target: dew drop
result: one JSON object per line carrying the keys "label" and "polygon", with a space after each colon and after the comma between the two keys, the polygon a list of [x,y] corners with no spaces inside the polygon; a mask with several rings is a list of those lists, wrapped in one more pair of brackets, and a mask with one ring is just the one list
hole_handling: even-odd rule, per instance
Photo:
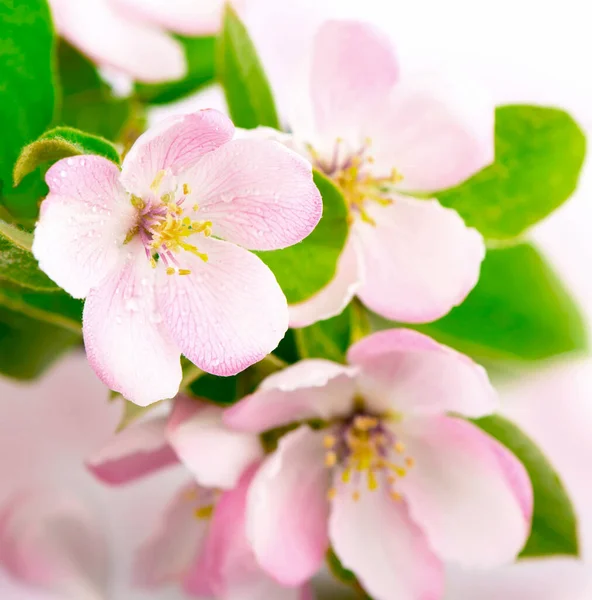
{"label": "dew drop", "polygon": [[72,158],[68,158],[67,160],[67,164],[71,166],[74,162]]}
{"label": "dew drop", "polygon": [[86,161],[87,160],[83,159],[80,161],[80,165],[84,167],[86,165]]}
{"label": "dew drop", "polygon": [[60,175],[63,179],[64,178],[67,176],[67,172],[65,170],[61,170],[63,171],[60,171]]}

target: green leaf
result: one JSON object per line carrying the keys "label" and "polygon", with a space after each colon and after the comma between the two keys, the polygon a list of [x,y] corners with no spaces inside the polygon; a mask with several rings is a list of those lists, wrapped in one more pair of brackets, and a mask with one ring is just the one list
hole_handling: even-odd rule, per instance
{"label": "green leaf", "polygon": [[312,233],[300,243],[282,250],[267,252],[257,252],[258,256],[268,265],[275,275],[287,298],[289,303],[299,303],[309,298],[325,286],[335,275],[337,262],[345,244],[349,228],[347,207],[342,193],[332,182],[323,175],[315,171],[314,180],[323,198],[323,214],[319,223]]}
{"label": "green leaf", "polygon": [[6,280],[28,288],[44,291],[55,291],[59,289],[39,268],[36,260],[31,252],[32,235],[0,220],[0,280]]}
{"label": "green leaf", "polygon": [[72,127],[114,141],[119,140],[123,133],[124,127],[130,117],[132,108],[131,101],[126,98],[115,98],[108,85],[101,80],[94,65],[85,57],[65,41],[61,40],[58,46],[58,66],[59,78],[62,88],[62,102],[56,124]]}
{"label": "green leaf", "polygon": [[63,327],[33,319],[23,314],[12,311],[0,305],[0,373],[19,379],[33,379],[37,377],[66,351],[80,342],[80,335]]}
{"label": "green leaf", "polygon": [[500,416],[495,415],[479,419],[475,421],[478,426],[506,446],[524,465],[532,482],[534,494],[534,510],[531,535],[520,556],[529,557],[560,555],[579,555],[579,545],[577,520],[572,504],[558,475],[540,450],[517,426]]}
{"label": "green leaf", "polygon": [[77,155],[90,154],[100,155],[118,164],[120,160],[119,154],[115,147],[105,139],[68,127],[57,127],[43,134],[40,138],[23,149],[16,163],[14,170],[14,185],[18,185],[24,177],[46,162],[54,162],[60,159]]}
{"label": "green leaf", "polygon": [[38,320],[62,327],[76,333],[80,333],[81,327],[83,304],[81,300],[77,300],[65,293],[60,291],[47,293],[40,292],[14,285],[5,283],[0,286],[0,305]]}
{"label": "green leaf", "polygon": [[495,162],[456,188],[436,194],[441,203],[458,211],[468,225],[475,227],[488,239],[505,239],[517,236],[530,226],[547,216],[571,196],[576,187],[585,156],[586,144],[584,133],[570,115],[559,109],[534,106],[517,105],[499,107],[496,111],[495,142]]}
{"label": "green leaf", "polygon": [[190,384],[189,389],[193,395],[207,399],[219,405],[230,405],[238,399],[238,376],[223,377],[219,377],[206,373]]}
{"label": "green leaf", "polygon": [[254,46],[245,27],[232,7],[227,3],[217,50],[217,68],[219,77],[224,90],[231,117],[236,126],[249,129],[254,128],[260,125],[280,129],[279,120],[270,86]]}
{"label": "green leaf", "polygon": [[55,102],[54,59],[54,32],[46,0],[0,0],[0,57],[0,129],[2,133],[0,141],[0,192],[4,203],[11,212],[18,212],[18,198],[12,198],[12,172],[14,164],[23,146],[37,138],[51,123],[54,113]]}
{"label": "green leaf", "polygon": [[215,50],[217,41],[215,37],[202,37],[198,38],[181,36],[177,35],[176,38],[184,48],[187,64],[187,74],[182,79],[159,84],[136,84],[136,96],[141,102],[156,104],[166,104],[180,99],[215,81]]}
{"label": "green leaf", "polygon": [[337,362],[344,363],[346,353],[350,345],[352,336],[352,323],[353,311],[349,306],[339,315],[304,328],[294,330],[295,337],[300,356],[304,358],[324,358]]}
{"label": "green leaf", "polygon": [[[532,245],[524,243],[516,246],[489,250],[483,263],[479,282],[464,302],[439,321],[414,328],[481,361],[518,360],[536,361],[571,352],[585,350],[587,345],[586,327],[580,311],[559,279],[541,255]],[[373,326],[383,329],[394,324],[372,316]]]}

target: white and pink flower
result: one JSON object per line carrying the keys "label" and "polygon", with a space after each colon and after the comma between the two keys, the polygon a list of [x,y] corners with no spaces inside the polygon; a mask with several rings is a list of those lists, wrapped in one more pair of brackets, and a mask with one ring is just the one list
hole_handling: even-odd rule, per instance
{"label": "white and pink flower", "polygon": [[170,417],[152,417],[131,425],[116,436],[111,443],[89,461],[88,466],[102,480],[111,484],[124,484],[159,470],[180,460],[196,479],[180,488],[167,508],[161,522],[139,550],[135,567],[135,579],[141,587],[152,588],[177,582],[188,594],[225,600],[257,600],[261,598],[272,598],[280,600],[306,600],[310,594],[307,586],[288,588],[281,585],[259,568],[245,534],[245,504],[250,483],[264,453],[257,436],[230,430],[222,425],[222,409],[184,396],[178,396]]}
{"label": "white and pink flower", "polygon": [[[149,82],[178,79],[186,75],[187,65],[183,47],[169,32],[190,36],[214,35],[219,29],[224,2],[220,0],[86,0],[50,0],[54,21],[60,34],[101,66],[114,68],[140,81]],[[234,0],[233,5],[242,7],[242,0]]]}
{"label": "white and pink flower", "polygon": [[469,567],[491,567],[514,560],[529,535],[533,501],[531,484],[523,466],[509,451],[472,424],[455,415],[478,417],[491,413],[497,406],[496,396],[483,369],[464,356],[416,332],[402,329],[375,333],[353,346],[348,353],[349,367],[318,359],[305,360],[267,378],[258,390],[225,412],[224,421],[232,428],[256,434],[295,422],[305,422],[280,439],[277,450],[267,458],[255,475],[249,491],[247,509],[247,532],[260,565],[285,585],[298,585],[316,573],[330,544],[345,567],[353,571],[369,594],[378,600],[438,599],[444,591],[443,560]]}
{"label": "white and pink flower", "polygon": [[[284,107],[291,137],[282,140],[305,155],[315,167],[331,178],[343,191],[349,210],[351,226],[349,239],[338,264],[335,277],[322,291],[303,303],[291,306],[291,324],[299,328],[340,313],[355,294],[375,313],[400,322],[427,322],[437,319],[462,302],[476,284],[485,250],[482,238],[476,230],[467,227],[455,211],[442,207],[431,194],[459,184],[490,163],[494,156],[494,106],[476,89],[433,79],[403,76],[390,42],[381,32],[366,24],[352,21],[326,21],[317,31],[303,82],[297,76],[298,90],[292,90],[295,108]],[[283,55],[277,52],[274,66]]]}
{"label": "white and pink flower", "polygon": [[78,156],[61,160],[51,167],[45,177],[51,191],[42,205],[32,250],[43,270],[74,298],[86,298],[83,324],[86,352],[95,371],[106,384],[138,404],[145,405],[160,399],[175,397],[181,380],[180,353],[204,370],[219,375],[232,375],[257,362],[276,347],[289,325],[286,299],[272,272],[258,257],[246,250],[274,250],[298,243],[312,231],[321,217],[322,201],[312,179],[310,163],[280,144],[265,140],[233,140],[234,126],[227,117],[211,109],[192,114],[169,118],[142,135],[124,159],[121,171],[115,164],[100,156]]}

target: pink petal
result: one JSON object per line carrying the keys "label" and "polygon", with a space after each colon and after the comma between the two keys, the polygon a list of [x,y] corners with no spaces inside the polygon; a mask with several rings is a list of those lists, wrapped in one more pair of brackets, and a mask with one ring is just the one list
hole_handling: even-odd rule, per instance
{"label": "pink petal", "polygon": [[259,438],[254,435],[233,431],[222,425],[222,409],[218,407],[193,400],[185,396],[178,396],[172,416],[167,428],[167,438],[180,459],[195,477],[198,483],[206,487],[228,489],[234,488],[247,467],[260,458],[263,452]]}
{"label": "pink petal", "polygon": [[15,577],[28,584],[52,591],[65,598],[83,597],[81,592],[95,590],[95,594],[105,590],[107,571],[107,548],[102,532],[87,508],[76,498],[46,489],[31,489],[16,495],[3,507],[0,516],[0,563]]}
{"label": "pink petal", "polygon": [[115,435],[106,446],[92,456],[87,462],[87,466],[95,476],[104,482],[113,485],[128,483],[144,476],[155,472],[178,461],[176,453],[169,445],[165,437],[165,429],[168,417],[156,417],[133,423]]}
{"label": "pink petal", "polygon": [[405,414],[431,415],[448,412],[455,412],[471,417],[478,417],[490,414],[496,410],[498,402],[497,395],[488,378],[486,371],[467,357],[413,330],[393,329],[375,333],[354,344],[348,352],[348,361],[362,370],[359,381],[360,391],[367,400]]}
{"label": "pink petal", "polygon": [[328,547],[327,524],[329,506],[326,496],[329,485],[329,472],[324,464],[323,432],[314,432],[305,425],[281,438],[276,451],[266,459],[253,479],[247,501],[247,535],[260,565],[280,583],[290,586],[301,585],[309,579],[321,565]]}
{"label": "pink petal", "polygon": [[64,600],[56,594],[34,587],[25,585],[9,576],[0,569],[0,597],[9,600]]}
{"label": "pink petal", "polygon": [[430,417],[405,421],[397,429],[398,435],[407,447],[407,454],[414,459],[415,465],[397,484],[408,501],[412,517],[425,533],[436,553],[443,559],[453,561],[467,567],[489,568],[514,560],[528,538],[532,511],[532,490],[526,491],[527,474],[517,459],[503,450],[503,460],[496,448],[498,443],[468,422],[448,417]]}
{"label": "pink petal", "polygon": [[473,570],[469,571],[451,570],[447,577],[446,600],[586,600],[592,596],[592,575],[588,566],[580,561],[567,558],[540,558],[520,561],[514,564],[491,570],[477,571]]}
{"label": "pink petal", "polygon": [[195,214],[201,220],[210,220],[213,224],[213,234],[250,249],[261,250],[274,250],[293,245],[308,236],[320,220],[322,212],[322,198],[312,179],[312,168],[309,162],[278,142],[261,139],[236,139],[204,157],[196,167],[182,175],[188,182],[192,191],[191,202],[198,202],[200,209]]}
{"label": "pink petal", "polygon": [[[209,153],[232,139],[234,132],[234,126],[228,117],[220,112],[212,109],[206,109],[191,114],[171,116],[156,124],[138,138],[124,160],[122,167],[121,181],[128,191],[140,196],[154,195],[150,188],[160,170],[168,170],[172,173],[176,174],[192,166]],[[176,184],[188,183],[182,178]]]}
{"label": "pink petal", "polygon": [[184,52],[180,44],[164,32],[148,24],[129,19],[109,1],[101,0],[51,0],[50,4],[57,29],[63,37],[100,65],[112,66],[141,81],[155,82],[183,77],[187,69]]}
{"label": "pink petal", "polygon": [[256,392],[246,397],[224,412],[224,423],[235,429],[258,433],[294,422],[317,418],[326,419],[346,415],[351,411],[355,392],[355,370],[324,359],[309,359],[301,361],[267,377]]}
{"label": "pink petal", "polygon": [[364,122],[371,118],[398,79],[399,70],[394,51],[388,38],[381,32],[369,24],[356,21],[331,21],[324,22],[316,34],[311,76],[311,92],[317,127],[324,140],[333,143],[338,137],[362,144],[365,138],[360,132],[364,130]]}
{"label": "pink petal", "polygon": [[196,504],[195,500],[204,491],[193,483],[182,488],[170,503],[157,530],[146,540],[138,552],[134,567],[134,577],[137,584],[146,587],[160,586],[166,583],[177,583],[185,577],[190,567],[202,550],[208,532],[210,520],[195,517]]}
{"label": "pink petal", "polygon": [[120,171],[113,162],[98,156],[77,156],[58,161],[47,172],[46,181],[51,191],[42,204],[40,217],[36,227],[33,248],[33,252],[43,270],[59,285],[77,299],[88,295],[90,288],[99,284],[118,261],[127,232],[133,227],[135,212],[119,182]]}
{"label": "pink petal", "polygon": [[436,200],[418,200],[394,195],[392,205],[381,207],[378,203],[368,202],[366,209],[376,226],[358,219],[354,225],[354,232],[359,238],[365,276],[365,280],[358,293],[362,301],[373,311],[387,318],[403,322],[420,323],[433,321],[445,315],[455,306],[462,302],[478,281],[481,263],[486,253],[482,237],[476,230],[466,227],[458,214],[454,210],[443,208]]}
{"label": "pink petal", "polygon": [[158,300],[163,316],[173,338],[182,350],[183,354],[203,370],[213,374],[226,376],[235,374],[262,359],[276,347],[286,332],[288,324],[288,315],[286,299],[274,276],[267,266],[255,255],[232,244],[211,238],[204,237],[197,242],[200,251],[208,254],[208,261],[204,262],[196,256],[186,253],[185,261],[191,272],[189,276],[167,275],[161,270]]}
{"label": "pink petal", "polygon": [[312,297],[302,303],[290,305],[290,326],[298,328],[308,326],[318,321],[324,320],[340,314],[347,306],[353,298],[363,279],[360,261],[358,257],[359,250],[357,241],[352,235],[348,241],[337,263],[337,270],[334,277],[325,287]]}
{"label": "pink petal", "polygon": [[386,489],[382,487],[374,491],[364,490],[357,501],[348,493],[338,493],[332,502],[329,533],[334,550],[344,566],[355,573],[365,590],[376,600],[438,600],[443,592],[444,576],[442,564],[433,553],[420,529],[411,521],[405,503],[392,500]]}
{"label": "pink petal", "polygon": [[445,189],[459,184],[494,161],[494,102],[482,91],[470,86],[443,81],[411,81],[396,85],[381,110],[377,111],[365,132],[371,142],[370,152],[374,158],[373,171],[377,174],[389,174],[394,167],[404,178],[399,188],[405,190],[432,192]]}
{"label": "pink petal", "polygon": [[89,361],[102,381],[112,389],[119,392],[126,398],[142,406],[176,395],[182,378],[179,349],[170,338],[155,305],[154,282],[155,272],[146,259],[141,243],[129,243],[130,258],[97,288],[92,290],[85,304],[83,318],[83,330],[86,350]]}
{"label": "pink petal", "polygon": [[[196,2],[192,0],[168,0],[164,2],[160,0],[111,0],[120,10],[128,12],[130,16],[149,22],[157,26],[183,35],[192,36],[214,34],[220,29],[223,0],[200,0]],[[240,4],[239,0],[233,0],[233,4]]]}

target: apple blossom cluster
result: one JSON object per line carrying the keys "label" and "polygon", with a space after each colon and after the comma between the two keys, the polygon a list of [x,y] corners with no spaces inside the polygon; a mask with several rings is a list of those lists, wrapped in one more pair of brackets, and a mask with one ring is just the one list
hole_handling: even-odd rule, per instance
{"label": "apple blossom cluster", "polygon": [[[359,20],[325,19],[316,26],[297,69],[279,50],[266,54],[247,0],[224,8],[218,1],[50,0],[55,28],[83,59],[133,79],[133,103],[194,80],[186,41],[219,35],[214,77],[223,84],[229,109],[193,108],[146,125],[146,115],[131,114],[111,141],[68,126],[46,132],[22,151],[13,169],[16,182],[44,171],[45,193],[32,222],[0,222],[0,253],[5,239],[15,247],[5,264],[32,265],[42,300],[22,296],[31,316],[52,312],[51,294],[80,315],[75,320],[59,307],[51,322],[68,323],[76,345],[81,334],[88,363],[100,381],[74,387],[81,407],[96,390],[108,390],[126,410],[123,417],[102,397],[95,417],[49,405],[47,418],[69,420],[64,437],[29,462],[43,477],[19,478],[0,462],[0,476],[15,480],[10,493],[0,493],[0,597],[12,600],[111,600],[110,556],[103,529],[76,483],[56,490],[61,461],[66,457],[82,466],[87,483],[112,496],[145,480],[183,473],[167,490],[168,502],[132,551],[130,587],[153,591],[172,586],[187,597],[227,600],[309,600],[315,597],[314,580],[325,564],[360,596],[380,600],[563,600],[547,585],[521,590],[510,581],[529,564],[513,564],[531,545],[544,487],[532,477],[555,473],[529,439],[504,435],[515,424],[496,430],[500,401],[486,370],[473,359],[474,343],[424,328],[461,308],[478,285],[487,256],[486,228],[447,198],[486,173],[485,183],[494,179],[499,151],[496,108],[474,85],[414,75],[401,67],[388,35]],[[592,585],[575,560],[565,567],[549,561],[549,572],[590,590]],[[9,426],[34,432],[30,414]],[[479,590],[466,575],[474,571],[489,582]],[[274,107],[273,94],[288,100]],[[112,97],[108,115],[120,100]]]}

